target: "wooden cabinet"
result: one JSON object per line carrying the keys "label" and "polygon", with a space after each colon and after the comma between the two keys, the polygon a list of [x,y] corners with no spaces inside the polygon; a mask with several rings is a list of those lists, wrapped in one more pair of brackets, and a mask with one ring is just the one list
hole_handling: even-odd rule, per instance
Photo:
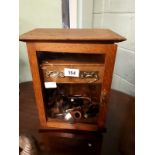
{"label": "wooden cabinet", "polygon": [[104,29],[35,29],[20,36],[20,41],[26,42],[32,75],[37,108],[38,108],[40,123],[42,128],[73,130],[98,131],[102,131],[105,123],[108,100],[110,91],[115,58],[117,47],[116,42],[120,42],[125,40],[125,38],[110,30]]}

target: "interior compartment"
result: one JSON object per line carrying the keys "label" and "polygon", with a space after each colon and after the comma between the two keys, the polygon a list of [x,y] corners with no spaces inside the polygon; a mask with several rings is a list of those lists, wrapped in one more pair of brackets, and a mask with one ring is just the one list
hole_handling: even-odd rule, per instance
{"label": "interior compartment", "polygon": [[71,122],[72,123],[76,122],[95,123],[98,115],[99,110],[100,100],[101,84],[57,84],[57,88],[49,89],[45,89],[46,105],[46,112],[48,120],[53,119],[59,119],[65,121]]}
{"label": "interior compartment", "polygon": [[[69,82],[68,83],[64,81],[58,82],[52,81],[56,83],[56,88],[45,88],[44,73],[43,75],[42,65],[44,62],[44,66],[51,64],[51,66],[55,67],[56,66],[65,66],[65,65],[73,67],[73,66],[80,65],[83,67],[88,66],[88,70],[92,71],[91,66],[96,66],[96,67],[100,73],[101,75],[101,73],[97,66],[104,66],[104,59],[105,59],[104,55],[98,54],[81,54],[63,53],[37,52],[38,62],[40,63],[38,63],[40,70],[40,77],[42,85],[42,89],[45,109],[47,121],[51,121],[53,120],[72,123],[80,122],[78,123],[85,123],[96,124],[100,106],[101,91],[102,87],[102,82],[94,83],[89,83],[87,79],[86,82],[79,83],[81,82]],[[104,68],[100,67],[101,71]],[[75,77],[71,77],[72,80]]]}
{"label": "interior compartment", "polygon": [[105,55],[103,54],[88,54],[72,53],[67,53],[59,52],[61,53],[55,52],[37,52],[38,59],[40,63],[43,62],[52,62],[54,64],[71,64],[69,65],[76,64],[104,64],[105,59]]}

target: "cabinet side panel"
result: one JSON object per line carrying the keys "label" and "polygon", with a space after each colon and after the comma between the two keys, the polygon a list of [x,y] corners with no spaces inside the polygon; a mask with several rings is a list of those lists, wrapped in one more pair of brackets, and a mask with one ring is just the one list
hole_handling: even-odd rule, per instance
{"label": "cabinet side panel", "polygon": [[98,127],[101,129],[103,129],[105,124],[107,109],[107,105],[109,98],[111,88],[112,78],[114,67],[116,54],[117,46],[118,45],[112,44],[111,45],[108,50],[107,50],[105,54],[106,54],[105,59],[105,68],[103,80],[103,84],[101,96],[101,102],[99,115],[98,120]]}
{"label": "cabinet side panel", "polygon": [[117,46],[116,44],[112,44],[109,48],[110,49],[106,52],[105,65],[105,70],[104,75],[105,75],[103,79],[104,88],[105,88],[108,93],[110,92],[111,88],[112,79],[114,67],[116,54]]}
{"label": "cabinet side panel", "polygon": [[38,64],[38,62],[36,52],[36,50],[33,44],[34,43],[27,43],[27,47],[28,51],[29,61],[31,69],[32,76],[33,80],[33,84],[35,96],[37,106],[39,114],[39,118],[40,120],[41,126],[45,127],[46,125],[46,119],[45,114],[44,103],[43,99],[42,90],[39,71]]}

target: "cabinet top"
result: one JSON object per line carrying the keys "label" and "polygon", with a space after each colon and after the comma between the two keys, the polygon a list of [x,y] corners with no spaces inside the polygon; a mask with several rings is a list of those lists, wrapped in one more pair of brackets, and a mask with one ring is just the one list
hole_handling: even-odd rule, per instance
{"label": "cabinet top", "polygon": [[22,41],[28,42],[29,41],[65,41],[95,41],[112,42],[120,42],[126,40],[125,38],[114,32],[108,29],[62,29],[44,28],[39,28],[28,32],[21,35],[20,36],[19,40]]}

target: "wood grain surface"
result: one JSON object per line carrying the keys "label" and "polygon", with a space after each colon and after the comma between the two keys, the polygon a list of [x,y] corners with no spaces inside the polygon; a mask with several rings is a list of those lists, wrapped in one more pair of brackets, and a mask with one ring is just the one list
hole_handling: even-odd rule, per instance
{"label": "wood grain surface", "polygon": [[[46,56],[46,52],[51,53],[51,55],[58,52],[58,54],[63,52],[68,54],[68,52],[73,54],[94,54],[100,54],[101,59],[98,64],[103,66],[104,63],[104,67],[99,67],[98,71],[99,71],[101,79],[103,79],[102,82],[103,84],[102,91],[105,95],[104,96],[104,100],[100,106],[99,111],[98,121],[97,122],[98,130],[103,130],[104,128],[106,118],[105,116],[107,109],[108,98],[110,90],[112,79],[112,75],[114,66],[116,50],[117,49],[117,45],[113,44],[104,44],[80,43],[76,46],[78,44],[74,43],[45,43],[41,42],[37,43],[33,42],[27,42],[27,45],[29,58],[31,69],[32,74],[35,93],[37,106],[38,107],[39,115],[40,120],[42,127],[46,128],[50,126],[52,128],[52,123],[47,123],[46,118],[46,116],[44,106],[44,95],[43,90],[44,92],[44,87],[41,76],[39,67],[40,65],[40,61],[38,57],[39,52],[43,52]],[[94,127],[89,129],[90,128],[86,127],[91,131],[95,129]],[[77,127],[77,129],[82,129],[82,127]],[[105,59],[102,58],[102,55],[104,55]],[[83,68],[85,68],[85,65],[83,65]],[[56,126],[53,123],[54,127]],[[96,57],[93,58],[96,59]],[[71,46],[68,45],[70,44]],[[101,62],[102,59],[102,64]]]}
{"label": "wood grain surface", "polygon": [[55,40],[62,41],[72,41],[76,40],[83,41],[107,41],[120,42],[126,40],[125,38],[114,32],[108,29],[59,29],[43,28],[39,28],[31,31],[20,36],[20,41],[51,41]]}

